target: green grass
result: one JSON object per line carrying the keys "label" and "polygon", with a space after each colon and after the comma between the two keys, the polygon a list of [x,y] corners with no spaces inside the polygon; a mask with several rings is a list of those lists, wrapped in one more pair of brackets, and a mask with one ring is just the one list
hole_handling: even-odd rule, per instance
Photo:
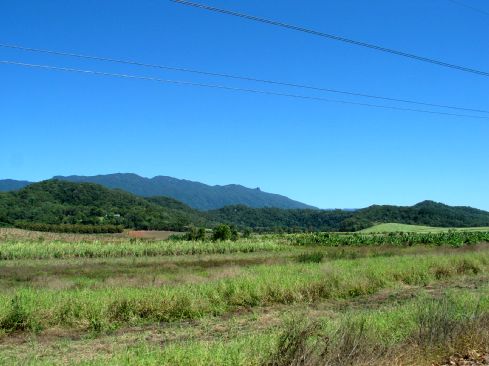
{"label": "green grass", "polygon": [[281,333],[275,353],[271,357],[272,365],[306,365],[310,366],[335,365],[391,365],[395,364],[410,365],[432,365],[452,354],[468,355],[475,349],[484,352],[488,352],[489,332],[489,299],[487,285],[477,294],[466,291],[450,291],[434,298],[425,294],[404,304],[365,311],[347,312],[336,320],[325,319],[321,321],[297,318]]}
{"label": "green grass", "polygon": [[42,241],[12,241],[0,242],[0,260],[35,259],[64,258],[106,258],[131,256],[136,257],[148,257],[168,255],[179,255],[177,256],[204,254],[249,253],[260,251],[280,251],[285,247],[271,241],[258,241],[244,240],[237,242],[197,242],[175,241],[140,241],[136,240],[131,242],[127,241],[122,243],[86,242],[69,243],[54,241],[50,242]]}
{"label": "green grass", "polygon": [[377,246],[394,245],[401,246],[424,245],[435,245],[442,246],[446,245],[457,246],[471,245],[484,242],[489,242],[489,232],[477,231],[446,231],[448,232],[426,233],[411,233],[401,232],[379,233],[348,233],[344,234],[323,232],[315,233],[289,234],[282,237],[283,241],[293,245],[312,246],[319,245],[333,247],[344,246]]}
{"label": "green grass", "polygon": [[220,315],[245,307],[250,308],[280,304],[308,303],[324,299],[348,299],[376,293],[381,290],[407,285],[412,286],[423,286],[450,278],[489,274],[489,252],[481,253],[463,253],[444,256],[435,255],[341,260],[320,264],[302,264],[294,263],[253,266],[242,268],[238,276],[202,283],[179,284],[145,287],[120,284],[115,287],[98,288],[89,283],[85,286],[59,289],[33,288],[29,286],[0,294],[0,328],[7,332],[18,330],[39,330],[59,326],[98,331],[118,327],[124,324],[136,325],[151,322],[171,322]]}
{"label": "green grass", "polygon": [[[289,365],[298,357],[306,357],[310,365],[360,365],[369,358],[370,364],[387,365],[408,355],[417,358],[411,364],[430,365],[451,354],[481,347],[481,342],[489,342],[483,330],[489,327],[489,259],[488,243],[460,245],[439,242],[455,238],[467,239],[464,235],[422,236],[299,234],[258,237],[236,242],[190,242],[172,241],[68,242],[40,240],[0,241],[0,323],[0,365],[231,365]],[[318,352],[328,358],[340,354],[344,362],[316,363]],[[405,238],[433,239],[437,244],[405,245]],[[400,240],[398,244],[390,244],[385,238]],[[475,321],[482,325],[480,331],[472,327]],[[362,352],[343,353],[354,348]]]}
{"label": "green grass", "polygon": [[362,233],[379,233],[400,232],[423,233],[429,233],[446,232],[450,230],[457,231],[468,231],[472,232],[477,231],[485,232],[489,231],[489,227],[458,228],[431,227],[429,226],[413,225],[393,223],[382,223],[374,226],[360,231]]}
{"label": "green grass", "polygon": [[[162,346],[158,333],[142,330],[140,336],[128,333],[62,341],[52,344],[34,341],[0,347],[0,363],[12,365],[49,365],[53,364],[88,365],[189,365],[285,365],[300,357],[308,365],[316,365],[318,353],[322,353],[318,365],[362,365],[364,360],[377,365],[399,364],[399,360],[405,360],[402,364],[429,365],[442,359],[451,352],[465,352],[487,341],[487,316],[489,312],[489,289],[486,285],[478,290],[451,290],[434,297],[427,292],[421,292],[418,297],[399,303],[378,304],[374,309],[353,308],[324,312],[305,307],[280,315],[277,324],[265,330],[259,327],[266,317],[248,318],[251,328],[243,327],[243,316],[234,321],[213,320],[207,324],[194,324],[183,329],[173,328],[167,332],[175,338]],[[477,332],[478,339],[467,339],[462,332]],[[194,328],[198,328],[204,333],[192,334]],[[479,330],[472,328],[480,324]]]}

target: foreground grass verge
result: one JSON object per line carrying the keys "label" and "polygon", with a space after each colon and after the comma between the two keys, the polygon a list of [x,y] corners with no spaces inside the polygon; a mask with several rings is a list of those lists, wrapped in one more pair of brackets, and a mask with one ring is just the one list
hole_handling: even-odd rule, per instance
{"label": "foreground grass verge", "polygon": [[220,315],[244,307],[249,308],[277,304],[309,303],[323,299],[347,299],[375,293],[382,289],[404,286],[423,286],[453,277],[483,275],[489,273],[489,252],[461,253],[443,256],[433,255],[345,260],[323,263],[266,265],[250,266],[243,270],[239,277],[223,279],[202,284],[195,284],[141,288],[122,287],[118,288],[94,289],[89,288],[60,290],[24,288],[0,296],[0,328],[5,333],[17,331],[37,331],[58,326],[85,329],[96,331],[109,330],[124,324],[133,325],[151,322],[170,322]]}
{"label": "foreground grass verge", "polygon": [[[489,287],[484,285],[489,277],[489,243],[431,243],[427,245],[411,245],[407,242],[397,243],[337,245],[323,240],[337,239],[338,235],[299,234],[305,244],[291,241],[295,236],[255,237],[235,243],[133,241],[73,243],[41,240],[11,241],[0,243],[0,249],[9,248],[11,257],[0,261],[0,364],[17,365],[264,365],[431,365],[452,354],[474,349],[484,351],[489,341]],[[386,235],[368,235],[365,240],[373,237],[385,240]],[[308,242],[312,238],[320,241],[315,246]],[[359,237],[347,234],[348,240]]]}
{"label": "foreground grass verge", "polygon": [[[79,365],[273,365],[311,365],[405,365],[430,366],[454,353],[465,354],[471,350],[485,351],[489,342],[489,288],[485,286],[476,290],[451,290],[438,295],[423,293],[416,298],[400,303],[392,301],[372,309],[352,308],[336,312],[312,313],[314,307],[291,310],[281,317],[276,326],[264,329],[242,328],[239,322],[231,332],[219,333],[231,320],[218,319],[214,329],[204,327],[204,332],[196,338],[181,338],[172,336],[173,330],[162,338],[146,333],[137,334],[133,333],[82,339],[63,343],[42,339],[24,344],[12,343],[8,346],[0,346],[0,363],[12,365],[47,365],[56,364]],[[264,322],[260,319],[256,319],[255,326]],[[186,327],[179,334],[187,334]]]}
{"label": "foreground grass verge", "polygon": [[277,347],[269,359],[268,365],[278,366],[293,365],[315,366],[370,365],[433,365],[454,353],[465,355],[476,350],[483,352],[489,351],[489,305],[488,288],[486,287],[477,294],[465,291],[450,291],[440,298],[432,298],[422,297],[403,305],[371,311],[362,311],[355,314],[349,313],[339,321],[333,322],[326,320],[295,319],[287,324],[280,334]]}

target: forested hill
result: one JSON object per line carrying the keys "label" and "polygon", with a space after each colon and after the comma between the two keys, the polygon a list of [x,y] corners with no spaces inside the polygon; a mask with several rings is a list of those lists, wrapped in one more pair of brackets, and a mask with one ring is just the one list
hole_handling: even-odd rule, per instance
{"label": "forested hill", "polygon": [[204,212],[198,211],[175,199],[160,196],[143,198],[121,190],[109,189],[93,183],[78,183],[56,180],[50,180],[29,185],[17,191],[0,193],[0,225],[18,225],[22,223],[98,225],[120,225],[126,228],[172,230],[185,230],[190,226],[212,227],[219,223],[226,223],[242,228],[252,228],[259,231],[357,231],[381,223],[396,223],[443,227],[458,227],[489,226],[489,212],[467,207],[453,207],[430,201],[425,201],[410,207],[394,206],[373,206],[355,211],[339,210],[291,209],[267,208],[252,208],[242,205],[229,206],[216,210]]}
{"label": "forested hill", "polygon": [[371,223],[385,223],[390,222],[441,227],[458,227],[485,226],[489,226],[489,212],[465,206],[449,206],[444,204],[431,201],[424,201],[412,206],[401,206],[375,205],[355,212],[354,218]]}
{"label": "forested hill", "polygon": [[[201,210],[207,210],[221,208],[225,206],[241,204],[251,207],[274,207],[286,209],[293,209],[316,208],[281,195],[264,192],[257,188],[252,189],[237,184],[209,186],[203,183],[163,176],[148,178],[142,177],[135,174],[119,174],[113,174],[90,176],[58,176],[53,179],[75,182],[95,183],[110,188],[122,189],[127,192],[143,197],[164,196],[173,198],[184,203],[193,208]],[[31,182],[8,180],[0,180],[0,191],[7,191],[16,190],[27,186]]]}
{"label": "forested hill", "polygon": [[489,212],[467,207],[454,207],[431,201],[425,201],[412,206],[384,206],[376,205],[355,211],[335,210],[283,210],[271,208],[251,208],[243,206],[231,206],[208,212],[208,217],[214,221],[223,222],[243,227],[248,227],[266,231],[271,229],[278,230],[294,231],[300,229],[330,231],[357,231],[381,223],[398,223],[442,227],[462,227],[489,226]]}
{"label": "forested hill", "polygon": [[77,183],[55,180],[49,180],[30,185],[18,191],[0,193],[0,224],[16,225],[20,222],[51,224],[113,225],[121,225],[127,228],[144,229],[177,230],[183,230],[189,225],[209,226],[206,217],[200,213],[181,203],[170,198],[162,197],[149,200],[141,198],[120,190],[112,190],[92,183]]}
{"label": "forested hill", "polygon": [[348,230],[342,225],[345,221],[353,216],[353,211],[334,210],[291,209],[287,210],[275,208],[252,208],[240,205],[228,206],[220,209],[207,212],[209,219],[214,221],[221,222],[242,227],[248,227],[258,231],[286,231],[290,232],[307,230],[310,231],[333,231]]}

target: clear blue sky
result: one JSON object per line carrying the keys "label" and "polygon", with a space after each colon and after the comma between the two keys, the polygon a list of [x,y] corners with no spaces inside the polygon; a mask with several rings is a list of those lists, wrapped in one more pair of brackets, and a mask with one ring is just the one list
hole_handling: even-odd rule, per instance
{"label": "clear blue sky", "polygon": [[[287,196],[320,207],[363,207],[374,203],[409,205],[425,199],[489,209],[489,121],[395,111],[196,88],[20,68],[16,66],[0,65],[0,178],[43,180],[59,174],[90,175],[130,171],[145,176],[166,175],[214,184],[238,183]],[[165,0],[82,0],[1,0],[0,5],[0,42],[223,72],[424,101],[489,109],[489,78],[448,69],[287,30],[178,5]],[[242,11],[478,69],[489,71],[489,17],[446,0],[372,0],[242,1],[206,0],[206,4]],[[368,102],[369,100],[170,72],[64,58],[0,49],[0,59],[207,82]],[[460,0],[488,11],[489,3],[484,0]]]}

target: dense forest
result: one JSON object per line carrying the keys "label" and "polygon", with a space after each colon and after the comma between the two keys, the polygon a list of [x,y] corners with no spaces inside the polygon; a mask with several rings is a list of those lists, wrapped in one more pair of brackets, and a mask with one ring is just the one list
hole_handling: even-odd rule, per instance
{"label": "dense forest", "polygon": [[18,191],[0,193],[0,222],[11,225],[23,226],[27,223],[83,225],[120,225],[127,228],[169,230],[183,230],[190,225],[208,225],[207,220],[204,216],[179,202],[168,198],[147,200],[120,190],[111,190],[95,184],[87,183],[76,183],[54,180],[50,180],[30,185]]}
{"label": "dense forest", "polygon": [[258,209],[241,206],[230,206],[217,210],[209,211],[209,218],[213,220],[243,227],[250,227],[257,231],[356,231],[364,229],[379,223],[397,223],[444,227],[456,227],[489,226],[489,212],[467,207],[453,207],[431,201],[425,201],[412,206],[382,206],[376,205],[355,211],[339,210],[285,210],[273,208],[264,208]]}
{"label": "dense forest", "polygon": [[175,199],[161,196],[144,198],[116,189],[109,189],[93,183],[78,183],[56,180],[49,180],[29,185],[17,191],[0,193],[0,226],[14,226],[28,228],[42,228],[48,230],[58,224],[60,230],[101,231],[103,226],[108,231],[124,228],[160,230],[175,230],[182,231],[194,227],[214,227],[221,223],[233,226],[241,230],[250,229],[259,232],[343,231],[357,231],[377,224],[390,222],[445,227],[489,226],[489,212],[467,207],[453,207],[430,201],[425,201],[410,207],[376,205],[355,211],[339,210],[261,208],[251,208],[243,205],[231,206],[206,212],[198,211]]}
{"label": "dense forest", "polygon": [[216,210],[209,211],[206,215],[212,220],[236,226],[240,228],[250,228],[256,231],[292,232],[309,231],[339,231],[343,229],[342,224],[345,220],[351,218],[354,213],[350,211],[336,210],[291,209],[287,210],[276,208],[252,208],[241,205],[229,206]]}
{"label": "dense forest", "polygon": [[391,222],[407,224],[422,225],[438,227],[462,227],[489,226],[489,212],[469,207],[459,206],[449,206],[444,204],[431,201],[424,201],[412,206],[401,206],[375,205],[355,212],[353,219],[354,221],[373,224]]}

